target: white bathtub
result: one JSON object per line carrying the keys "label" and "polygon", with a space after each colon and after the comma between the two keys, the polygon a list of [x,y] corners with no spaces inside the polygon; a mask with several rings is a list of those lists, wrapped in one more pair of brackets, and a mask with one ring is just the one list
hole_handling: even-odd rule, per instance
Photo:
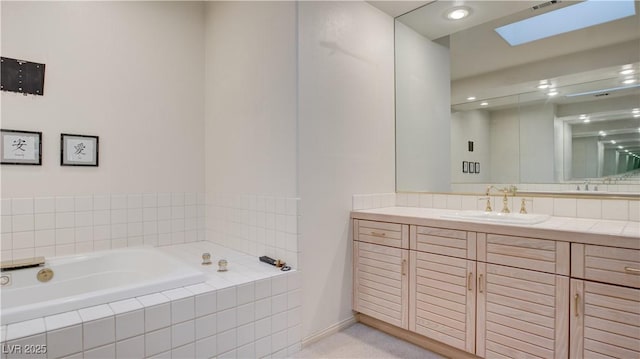
{"label": "white bathtub", "polygon": [[[1,287],[0,292],[1,300],[0,305],[1,323],[6,324],[27,320],[138,296],[203,282],[206,276],[200,271],[154,248],[148,247],[137,247],[47,259],[44,266],[1,272],[11,275],[11,285]],[[40,283],[36,277],[37,272],[45,267],[53,270],[55,276],[47,283]]]}

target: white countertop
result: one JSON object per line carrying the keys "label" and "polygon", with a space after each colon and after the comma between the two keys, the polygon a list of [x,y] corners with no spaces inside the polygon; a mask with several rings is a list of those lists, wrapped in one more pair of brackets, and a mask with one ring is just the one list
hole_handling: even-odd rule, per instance
{"label": "white countertop", "polygon": [[[444,218],[443,215],[451,215],[462,211],[442,209],[407,207],[385,207],[374,209],[351,211],[351,217],[356,219],[375,220],[382,221],[386,220],[418,225],[437,226],[473,231],[528,236],[576,242],[627,247],[640,249],[640,222],[560,217],[551,216],[548,220],[540,223],[527,225],[506,223],[488,222],[477,220]],[[615,239],[615,243],[608,242]]]}

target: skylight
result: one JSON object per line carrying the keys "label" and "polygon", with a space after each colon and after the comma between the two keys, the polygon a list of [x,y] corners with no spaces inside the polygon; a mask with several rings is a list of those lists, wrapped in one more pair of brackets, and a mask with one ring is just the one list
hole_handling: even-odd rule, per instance
{"label": "skylight", "polygon": [[541,39],[581,29],[635,15],[635,7],[634,0],[588,0],[583,2],[506,25],[495,29],[500,36],[512,46],[516,46]]}

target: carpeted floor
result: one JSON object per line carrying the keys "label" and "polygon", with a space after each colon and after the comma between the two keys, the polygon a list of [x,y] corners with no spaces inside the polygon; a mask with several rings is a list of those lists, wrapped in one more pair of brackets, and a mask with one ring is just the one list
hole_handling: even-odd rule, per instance
{"label": "carpeted floor", "polygon": [[360,323],[356,323],[350,327],[330,336],[310,345],[294,355],[294,358],[381,358],[422,359],[439,359],[443,357],[414,345],[369,327]]}

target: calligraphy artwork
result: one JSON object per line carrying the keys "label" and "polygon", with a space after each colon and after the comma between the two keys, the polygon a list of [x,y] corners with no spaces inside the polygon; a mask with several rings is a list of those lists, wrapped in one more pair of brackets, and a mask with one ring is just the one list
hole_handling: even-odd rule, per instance
{"label": "calligraphy artwork", "polygon": [[96,136],[65,134],[61,134],[61,166],[98,166],[98,150],[99,136]]}
{"label": "calligraphy artwork", "polygon": [[25,131],[2,129],[0,139],[1,143],[0,147],[2,152],[1,157],[1,164],[22,165],[41,165],[41,132]]}

